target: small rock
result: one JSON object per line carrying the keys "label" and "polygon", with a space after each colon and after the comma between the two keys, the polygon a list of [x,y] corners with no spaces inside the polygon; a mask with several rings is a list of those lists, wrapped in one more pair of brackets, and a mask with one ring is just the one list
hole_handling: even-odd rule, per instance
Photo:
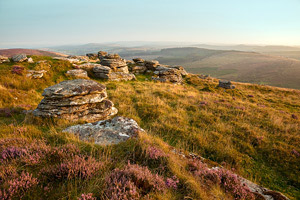
{"label": "small rock", "polygon": [[67,74],[65,75],[74,77],[79,78],[88,78],[88,76],[87,71],[86,71],[82,69],[72,69],[74,70],[70,70],[65,73]]}
{"label": "small rock", "polygon": [[153,60],[149,61],[144,61],[144,66],[149,70],[155,71],[157,67],[158,65],[159,67],[159,62],[156,60]]}
{"label": "small rock", "polygon": [[37,79],[42,78],[44,74],[45,73],[48,71],[44,70],[29,70],[28,69],[27,74],[26,76],[30,78],[31,77]]}
{"label": "small rock", "polygon": [[136,121],[132,119],[123,117],[115,117],[115,118],[108,120],[99,121],[94,123],[89,123],[81,125],[77,125],[66,128],[63,132],[67,132],[72,133],[78,136],[82,140],[88,141],[93,140],[97,144],[104,145],[117,144],[121,142],[125,141],[132,137],[136,137],[138,133],[144,131],[144,130],[140,128]]}
{"label": "small rock", "polygon": [[1,56],[0,54],[0,65],[2,63],[6,63],[10,62],[9,58],[4,56]]}
{"label": "small rock", "polygon": [[233,83],[229,82],[231,81],[219,80],[219,85],[217,86],[222,88],[229,89],[235,89],[235,86],[231,84]]}
{"label": "small rock", "polygon": [[34,63],[33,59],[31,58],[32,57],[28,58],[27,62],[30,63]]}

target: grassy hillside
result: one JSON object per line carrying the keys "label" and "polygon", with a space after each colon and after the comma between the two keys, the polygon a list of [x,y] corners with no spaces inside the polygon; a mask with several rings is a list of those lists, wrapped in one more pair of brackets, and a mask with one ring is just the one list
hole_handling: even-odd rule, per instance
{"label": "grassy hillside", "polygon": [[[11,188],[18,193],[16,199],[22,196],[26,199],[74,199],[91,193],[99,199],[107,199],[107,195],[115,190],[106,185],[118,167],[122,173],[132,173],[141,178],[138,192],[146,198],[155,199],[234,199],[234,193],[225,191],[220,185],[197,176],[190,171],[191,160],[174,153],[173,147],[186,153],[192,152],[206,158],[205,163],[210,166],[222,166],[268,188],[280,191],[292,199],[300,199],[299,181],[300,151],[300,91],[259,85],[235,83],[237,89],[228,91],[217,87],[217,79],[203,80],[195,76],[186,77],[184,86],[164,83],[154,83],[147,77],[142,75],[138,76],[138,81],[122,82],[101,82],[107,86],[108,96],[115,104],[119,111],[118,115],[133,118],[147,133],[140,133],[138,138],[129,140],[121,144],[105,147],[81,141],[73,135],[60,132],[72,123],[62,120],[37,119],[25,114],[23,110],[34,109],[42,98],[41,93],[45,88],[68,78],[63,74],[72,67],[69,62],[54,60],[49,57],[41,57],[33,56],[34,61],[47,59],[51,67],[27,63],[21,64],[26,69],[47,68],[48,72],[42,79],[27,79],[24,73],[20,75],[11,73],[13,64],[0,64],[0,151],[9,150],[15,152],[22,147],[28,152],[34,152],[28,157],[13,157],[8,163],[0,162],[0,189],[6,188],[11,180],[20,185],[24,179],[28,180],[26,190],[18,190],[18,186]],[[162,179],[174,177],[173,182],[178,181],[176,187],[164,189],[158,182]],[[69,165],[75,167],[80,173],[64,174]],[[155,184],[147,182],[148,178],[158,180]],[[138,195],[130,190],[132,195]],[[17,174],[24,178],[17,178]],[[138,166],[147,166],[147,169]]]}
{"label": "grassy hillside", "polygon": [[189,72],[194,73],[208,74],[214,77],[242,82],[246,82],[259,84],[263,84],[281,87],[300,89],[300,79],[298,78],[300,74],[300,61],[280,56],[274,56],[251,52],[228,51],[218,50],[211,50],[196,48],[176,48],[172,49],[168,49],[162,50],[158,59],[161,63],[166,64],[173,65],[175,64],[184,66]]}
{"label": "grassy hillside", "polygon": [[265,54],[271,55],[280,56],[293,59],[300,60],[300,51],[277,51],[273,52],[265,52]]}
{"label": "grassy hillside", "polygon": [[11,57],[14,55],[19,54],[24,54],[22,53],[29,55],[46,56],[54,56],[52,57],[59,56],[68,56],[65,54],[55,52],[39,50],[35,49],[23,49],[17,48],[15,49],[0,49],[0,55],[4,56]]}

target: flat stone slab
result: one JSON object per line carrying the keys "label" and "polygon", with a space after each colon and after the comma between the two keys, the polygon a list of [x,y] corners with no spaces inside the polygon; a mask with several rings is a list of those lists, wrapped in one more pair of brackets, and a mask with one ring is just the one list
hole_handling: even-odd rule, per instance
{"label": "flat stone slab", "polygon": [[86,71],[82,69],[72,69],[74,70],[70,70],[65,73],[67,74],[65,75],[74,77],[79,78],[88,78],[88,76],[87,71]]}
{"label": "flat stone slab", "polygon": [[121,142],[125,141],[132,137],[136,137],[139,132],[144,132],[144,130],[140,128],[136,121],[132,119],[124,117],[119,116],[112,119],[100,121],[93,123],[89,123],[81,125],[77,125],[66,128],[63,132],[67,132],[72,133],[78,136],[82,140],[89,141],[93,140],[97,144],[104,145],[117,144]]}
{"label": "flat stone slab", "polygon": [[76,79],[74,80],[70,80],[61,82],[55,85],[49,87],[45,89],[42,95],[46,98],[63,98],[67,97],[84,95],[91,94],[99,94],[101,93],[106,92],[106,87],[103,85],[91,80],[81,79]]}

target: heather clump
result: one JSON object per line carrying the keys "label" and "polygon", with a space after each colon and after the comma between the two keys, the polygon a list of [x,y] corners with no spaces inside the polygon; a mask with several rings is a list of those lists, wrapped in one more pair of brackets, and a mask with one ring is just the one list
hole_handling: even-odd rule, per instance
{"label": "heather clump", "polygon": [[[77,179],[87,180],[94,176],[98,172],[102,165],[103,164],[94,158],[83,154],[78,147],[73,144],[68,144],[60,146],[52,146],[41,140],[31,140],[23,138],[4,138],[0,140],[0,199],[22,198],[33,187],[38,186],[38,190],[43,190],[46,195],[52,191],[54,184],[58,182],[64,183],[66,180]],[[80,199],[96,199],[90,195],[92,194],[83,194]],[[34,174],[28,173],[34,171]]]}
{"label": "heather clump", "polygon": [[234,174],[232,171],[221,168],[216,167],[214,168],[210,168],[204,163],[198,160],[194,160],[189,162],[189,170],[197,177],[204,182],[205,182],[209,184],[217,184],[221,186],[225,191],[226,193],[230,193],[235,199],[240,200],[240,199],[249,200],[254,199],[254,195],[253,194],[248,187],[249,186],[244,185],[239,178],[238,175]]}
{"label": "heather clump", "polygon": [[3,184],[6,180],[10,180],[13,179],[13,178],[18,176],[16,167],[15,167],[12,165],[0,165],[0,184]]}
{"label": "heather clump", "polygon": [[167,187],[173,189],[177,189],[178,186],[176,185],[179,183],[179,179],[175,176],[174,176],[170,178],[166,178],[166,181],[165,182]]}
{"label": "heather clump", "polygon": [[75,155],[73,158],[65,160],[61,163],[53,166],[47,167],[41,170],[41,175],[46,177],[51,180],[59,180],[79,178],[80,179],[88,179],[90,178],[97,173],[102,165],[102,164],[91,157],[86,157]]}
{"label": "heather clump", "polygon": [[17,141],[13,141],[11,144],[7,143],[11,141],[11,139],[10,139],[2,139],[1,141],[0,139],[0,143],[4,144],[0,147],[1,152],[0,156],[0,160],[3,162],[8,162],[12,160],[21,162],[22,163],[28,165],[34,165],[39,164],[41,160],[45,158],[46,154],[51,150],[50,146],[48,146],[42,141],[37,141],[29,142],[25,140],[19,139]]}
{"label": "heather clump", "polygon": [[11,72],[11,73],[21,75],[23,74],[24,68],[23,66],[13,66]]}
{"label": "heather clump", "polygon": [[107,188],[106,189],[106,195],[111,199],[139,199],[146,196],[151,192],[158,191],[164,191],[166,188],[166,184],[163,177],[157,174],[153,174],[147,167],[140,166],[136,164],[132,164],[128,163],[128,165],[123,169],[114,169],[106,179]]}
{"label": "heather clump", "polygon": [[76,155],[80,155],[80,149],[76,146],[73,144],[68,144],[58,147],[52,147],[52,149],[49,153],[48,151],[47,159],[50,161],[63,161],[63,160],[72,158]]}
{"label": "heather clump", "polygon": [[92,196],[94,195],[92,193],[88,193],[86,194],[81,194],[79,198],[77,199],[80,200],[96,200],[96,198]]}
{"label": "heather clump", "polygon": [[146,152],[150,159],[152,159],[157,160],[157,159],[166,157],[166,154],[160,149],[154,146],[148,146],[148,149],[147,147]]}
{"label": "heather clump", "polygon": [[37,178],[33,177],[33,175],[27,172],[22,172],[19,177],[12,179],[7,182],[7,187],[1,190],[0,191],[0,199],[10,199],[15,198],[22,199],[23,197],[26,193],[27,192],[31,190],[38,185],[39,182]]}

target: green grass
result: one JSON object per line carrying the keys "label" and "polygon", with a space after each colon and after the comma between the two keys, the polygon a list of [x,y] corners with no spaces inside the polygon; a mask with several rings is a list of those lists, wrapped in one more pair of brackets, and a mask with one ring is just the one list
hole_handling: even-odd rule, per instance
{"label": "green grass", "polygon": [[[73,136],[60,131],[72,123],[66,122],[31,119],[20,111],[26,109],[34,109],[42,98],[41,92],[45,88],[66,79],[64,73],[71,68],[70,64],[63,61],[57,61],[47,57],[34,57],[34,61],[47,59],[51,67],[43,79],[29,79],[22,75],[11,74],[10,70],[13,64],[0,64],[0,108],[10,108],[19,109],[10,117],[0,115],[0,138],[15,137],[43,140],[51,146],[59,146],[72,143],[79,147],[81,151],[107,164],[95,178],[87,182],[61,182],[56,185],[57,190],[51,191],[47,198],[52,199],[74,199],[84,192],[92,192],[100,198],[105,184],[104,178],[113,168],[125,166],[128,160],[143,165],[148,165],[152,171],[162,173],[159,169],[152,165],[143,152],[148,145],[147,141],[164,150],[169,156],[164,165],[169,172],[176,175],[183,184],[181,189],[177,191],[168,191],[166,195],[160,194],[151,194],[152,198],[161,199],[182,199],[189,196],[193,199],[210,199],[213,194],[218,194],[220,199],[232,199],[219,188],[213,187],[203,187],[187,170],[183,170],[187,162],[170,153],[171,147],[198,154],[214,162],[229,168],[234,168],[238,174],[268,188],[280,191],[292,199],[300,199],[300,189],[299,175],[300,158],[293,154],[293,150],[300,152],[300,120],[291,118],[292,113],[300,118],[300,90],[283,89],[272,87],[249,84],[235,83],[237,90],[225,90],[217,87],[217,79],[203,80],[193,76],[186,77],[184,85],[176,85],[164,83],[154,83],[149,76],[141,75],[137,76],[138,81],[120,82],[103,82],[107,87],[109,99],[113,101],[119,111],[118,115],[134,118],[147,133],[143,134],[138,138],[115,146],[104,147],[80,141]],[[27,132],[19,134],[14,133],[15,127],[27,127]],[[20,64],[29,69],[34,69],[39,66],[27,64]],[[32,199],[37,198],[37,193],[30,193]],[[207,105],[200,105],[204,100]]]}

